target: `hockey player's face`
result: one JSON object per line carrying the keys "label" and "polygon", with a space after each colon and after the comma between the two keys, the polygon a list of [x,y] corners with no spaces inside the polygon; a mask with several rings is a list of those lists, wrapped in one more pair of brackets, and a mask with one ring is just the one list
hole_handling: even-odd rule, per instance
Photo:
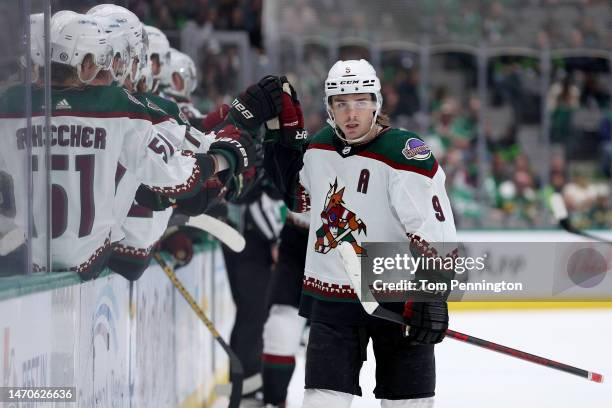
{"label": "hockey player's face", "polygon": [[172,72],[172,79],[174,88],[178,91],[183,91],[184,89],[184,81],[180,74],[176,72]]}
{"label": "hockey player's face", "polygon": [[372,122],[376,107],[375,103],[372,99],[370,94],[349,94],[345,95],[338,95],[333,97],[331,109],[336,123],[348,140],[356,139],[361,137],[371,129]]}
{"label": "hockey player's face", "polygon": [[159,75],[161,71],[161,65],[160,61],[159,56],[158,54],[153,54],[151,57],[151,67],[153,75]]}

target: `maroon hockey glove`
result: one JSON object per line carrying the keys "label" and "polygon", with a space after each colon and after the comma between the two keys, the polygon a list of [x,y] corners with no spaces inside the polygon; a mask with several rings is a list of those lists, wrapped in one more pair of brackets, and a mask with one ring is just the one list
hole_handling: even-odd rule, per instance
{"label": "maroon hockey glove", "polygon": [[146,186],[141,184],[138,189],[135,195],[135,199],[138,204],[149,209],[153,211],[161,211],[167,208],[172,206],[176,200],[162,195],[162,194],[154,192]]}
{"label": "maroon hockey glove", "polygon": [[408,300],[404,306],[403,315],[410,328],[405,335],[411,339],[417,344],[435,344],[440,342],[444,339],[448,326],[449,320],[447,303],[442,301],[420,302],[416,302],[412,300]]}
{"label": "maroon hockey glove", "polygon": [[212,176],[206,180],[202,189],[198,194],[188,198],[176,200],[176,204],[174,206],[175,210],[183,214],[191,216],[195,216],[203,213],[210,208],[218,204],[223,198],[222,192],[223,188],[223,185],[217,176]]}
{"label": "maroon hockey glove", "polygon": [[180,231],[178,231],[162,239],[160,246],[161,250],[165,251],[171,254],[179,265],[184,265],[190,262],[193,256],[193,244],[188,235]]}
{"label": "maroon hockey glove", "polygon": [[278,77],[274,76],[266,76],[256,84],[250,86],[233,101],[230,110],[229,115],[232,120],[246,130],[253,131],[267,121],[279,115],[282,105],[281,97],[282,93],[282,86]]}
{"label": "maroon hockey glove", "polygon": [[225,120],[227,116],[230,109],[229,105],[225,104],[222,104],[206,115],[206,116],[201,123],[202,131],[207,132],[213,131],[217,130],[217,127],[222,124]]}
{"label": "maroon hockey glove", "polygon": [[[282,146],[301,151],[302,147],[307,142],[308,134],[304,127],[304,119],[302,109],[296,92],[292,85],[287,81],[286,77],[281,77],[281,83],[283,84],[282,105],[282,109],[277,121],[274,120],[267,122],[268,132],[265,139],[279,140]],[[276,128],[281,131],[275,132]]]}

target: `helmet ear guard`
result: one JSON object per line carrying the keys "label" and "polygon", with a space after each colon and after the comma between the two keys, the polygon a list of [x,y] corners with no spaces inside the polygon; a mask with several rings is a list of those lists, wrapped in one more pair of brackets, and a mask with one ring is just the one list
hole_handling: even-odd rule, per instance
{"label": "helmet ear guard", "polygon": [[[358,60],[339,60],[332,66],[325,81],[325,99],[324,101],[328,115],[328,122],[334,129],[339,138],[348,143],[358,143],[364,140],[373,128],[375,124],[382,107],[382,98],[380,81],[373,66],[367,60],[362,59]],[[331,97],[336,95],[355,94],[360,94],[362,93],[373,94],[375,98],[376,108],[369,131],[359,138],[348,141],[342,133],[335,122],[331,107]]]}

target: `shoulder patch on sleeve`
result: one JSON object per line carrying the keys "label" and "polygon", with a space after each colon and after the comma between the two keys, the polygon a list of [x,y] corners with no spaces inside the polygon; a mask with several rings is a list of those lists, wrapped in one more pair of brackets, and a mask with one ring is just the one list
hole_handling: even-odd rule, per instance
{"label": "shoulder patch on sleeve", "polygon": [[144,107],[144,105],[136,98],[126,89],[123,89],[123,90],[128,97],[129,100],[135,104],[139,105]]}
{"label": "shoulder patch on sleeve", "polygon": [[189,121],[185,115],[185,114],[182,109],[180,109],[178,115],[179,119],[185,124],[189,124]]}
{"label": "shoulder patch on sleeve", "polygon": [[417,134],[404,130],[391,128],[381,134],[376,142],[371,145],[363,155],[379,160],[398,170],[414,172],[424,175],[431,178],[437,172],[438,164],[430,148]]}
{"label": "shoulder patch on sleeve", "polygon": [[431,149],[429,147],[424,141],[415,137],[411,137],[406,140],[404,148],[402,149],[402,153],[408,160],[412,159],[422,161],[429,159],[432,155]]}
{"label": "shoulder patch on sleeve", "polygon": [[150,98],[145,98],[147,102],[147,107],[152,110],[157,111],[163,114],[167,115],[167,112],[165,111],[156,104],[149,99]]}

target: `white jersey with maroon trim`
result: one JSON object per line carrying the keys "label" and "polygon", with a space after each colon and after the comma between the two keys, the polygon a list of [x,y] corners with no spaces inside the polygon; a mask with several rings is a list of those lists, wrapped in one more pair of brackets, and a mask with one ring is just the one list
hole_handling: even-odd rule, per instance
{"label": "white jersey with maroon trim", "polygon": [[[135,193],[142,182],[118,168],[116,176],[117,188],[115,210],[117,224],[113,230],[112,241],[119,243],[114,246],[114,251],[126,256],[142,258],[148,255],[152,246],[158,241],[165,231],[172,212],[172,207],[162,211],[153,211],[137,204],[134,200]],[[134,96],[147,106],[152,117],[156,118],[155,128],[173,144],[184,150],[189,150],[201,153],[206,153],[214,138],[214,134],[205,135],[190,126],[182,114],[177,104],[171,101],[152,94],[138,94]]]}
{"label": "white jersey with maroon trim", "polygon": [[[114,216],[115,181],[113,176],[119,164],[154,191],[170,196],[182,197],[201,187],[201,172],[193,155],[178,151],[158,134],[145,107],[124,90],[116,87],[84,87],[77,89],[53,89],[52,96],[51,142],[52,222],[52,266],[54,270],[87,271],[94,261],[109,249]],[[28,145],[27,130],[24,126],[23,104],[25,92],[23,87],[13,87],[0,96],[0,126],[6,138],[2,153],[9,175],[23,175],[24,161],[23,155]],[[33,170],[42,169],[45,155],[43,105],[44,93],[37,89],[32,92],[33,132],[31,137]],[[44,232],[46,210],[34,208],[35,228]],[[33,203],[44,202],[45,184],[34,189]],[[25,197],[25,184],[22,179],[15,197]],[[18,211],[27,212],[27,205],[21,202]],[[16,220],[26,218],[17,214]]]}
{"label": "white jersey with maroon trim", "polygon": [[339,142],[331,128],[327,127],[313,137],[304,156],[304,165],[300,173],[300,182],[310,198],[310,226],[305,271],[305,288],[321,295],[334,297],[333,291],[351,284],[345,273],[343,264],[335,245],[342,242],[349,242],[359,255],[365,255],[362,242],[406,242],[406,249],[411,239],[421,239],[428,243],[434,243],[439,252],[456,248],[456,233],[453,215],[445,189],[445,175],[427,146],[414,133],[393,129],[384,130],[375,140],[359,147],[351,146],[337,147]]}

